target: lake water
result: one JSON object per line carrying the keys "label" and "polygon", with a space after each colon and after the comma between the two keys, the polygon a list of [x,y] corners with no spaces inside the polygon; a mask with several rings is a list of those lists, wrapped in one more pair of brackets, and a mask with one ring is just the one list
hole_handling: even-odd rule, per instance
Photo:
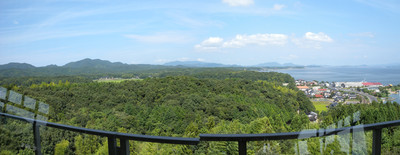
{"label": "lake water", "polygon": [[309,81],[314,80],[320,81],[339,82],[355,82],[364,80],[370,82],[379,82],[385,85],[391,84],[395,85],[400,84],[400,67],[308,67],[300,69],[289,69],[269,70],[272,71],[286,73],[290,74],[292,76],[296,79],[301,79]]}
{"label": "lake water", "polygon": [[399,103],[400,105],[400,94],[391,94],[388,96],[395,99],[392,101]]}

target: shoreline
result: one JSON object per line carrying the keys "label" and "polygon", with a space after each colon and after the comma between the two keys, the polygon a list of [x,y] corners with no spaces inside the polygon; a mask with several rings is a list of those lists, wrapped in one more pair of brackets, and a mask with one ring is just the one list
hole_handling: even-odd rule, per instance
{"label": "shoreline", "polygon": [[370,68],[360,67],[330,67],[323,66],[319,67],[312,67],[298,68],[296,69],[292,68],[267,70],[270,71],[284,73],[291,75],[294,79],[301,79],[309,81],[315,80],[320,81],[336,82],[339,81],[357,82],[364,81],[370,81],[379,82],[386,86],[390,84],[395,85],[400,85],[400,68],[384,68],[374,67]]}

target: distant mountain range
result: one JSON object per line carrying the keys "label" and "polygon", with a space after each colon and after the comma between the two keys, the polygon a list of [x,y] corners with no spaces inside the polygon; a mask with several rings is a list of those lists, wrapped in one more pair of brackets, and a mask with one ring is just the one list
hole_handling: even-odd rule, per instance
{"label": "distant mountain range", "polygon": [[24,63],[11,63],[3,65],[0,65],[0,77],[15,77],[38,76],[63,76],[74,75],[103,74],[126,73],[130,73],[148,70],[157,69],[162,69],[171,68],[171,67],[159,65],[135,64],[126,64],[119,62],[112,62],[104,60],[96,59],[84,59],[79,61],[67,63],[66,65],[60,66],[54,65],[50,65],[43,67],[36,67],[32,65]]}
{"label": "distant mountain range", "polygon": [[121,66],[125,66],[128,64],[124,64],[120,62],[115,62],[113,63],[109,61],[97,59],[91,59],[87,58],[79,61],[73,62],[71,62],[66,64],[62,67],[73,68],[84,68],[89,67],[98,68],[115,67]]}
{"label": "distant mountain range", "polygon": [[232,65],[228,65],[217,63],[212,63],[196,61],[172,61],[174,62],[170,62],[163,64],[166,66],[176,66],[195,67],[304,67],[304,66],[291,63],[287,63],[281,64],[276,62],[272,62],[264,63],[256,65],[250,66]]}
{"label": "distant mountain range", "polygon": [[41,67],[36,67],[32,65],[25,63],[11,63],[0,65],[0,77],[9,77],[44,76],[48,76],[83,75],[101,74],[128,73],[136,73],[141,71],[170,69],[173,68],[208,68],[227,67],[231,68],[240,67],[267,67],[276,68],[287,67],[291,67],[300,66],[294,64],[288,63],[284,64],[274,63],[266,63],[253,66],[228,65],[217,63],[212,63],[197,61],[175,61],[163,64],[164,65],[137,64],[127,64],[119,62],[111,62],[106,60],[94,59],[87,59],[89,58],[77,61],[68,63],[62,66],[52,65]]}
{"label": "distant mountain range", "polygon": [[[166,63],[162,65],[138,64],[129,64],[118,62],[111,62],[106,60],[94,59],[84,59],[77,61],[68,63],[62,66],[53,65],[49,65],[44,67],[36,67],[30,64],[24,63],[11,63],[0,65],[0,77],[12,77],[35,76],[54,76],[77,75],[110,74],[119,73],[136,73],[141,71],[158,70],[170,69],[179,68],[208,68],[227,67],[234,68],[238,67],[261,68],[268,68],[277,69],[282,68],[301,67],[321,67],[323,66],[314,65],[304,66],[291,63],[286,63],[282,64],[275,62],[269,62],[251,66],[229,65],[217,63],[213,63],[197,61],[175,61]],[[371,67],[400,68],[400,65],[396,64],[392,64],[390,65],[381,65],[369,66]],[[358,66],[351,66],[354,67],[360,67]],[[323,67],[329,67],[328,65]]]}
{"label": "distant mountain range", "polygon": [[268,63],[264,63],[253,66],[256,67],[305,67],[302,65],[298,65],[291,63],[286,63],[282,64],[275,62],[266,62]]}
{"label": "distant mountain range", "polygon": [[68,68],[104,68],[121,67],[125,67],[130,66],[132,65],[122,63],[120,62],[112,62],[105,60],[95,59],[91,59],[87,58],[85,59],[73,62],[68,63],[62,66],[53,65],[49,65],[44,67],[36,67],[30,64],[24,63],[15,63],[15,62],[2,65],[0,65],[0,70],[9,69],[24,69],[43,68]]}
{"label": "distant mountain range", "polygon": [[[0,70],[9,69],[22,69],[45,68],[76,68],[74,69],[83,68],[94,68],[98,69],[105,68],[114,68],[123,67],[121,68],[128,67],[137,66],[139,65],[127,64],[119,62],[112,62],[105,60],[95,59],[91,59],[87,58],[85,59],[68,63],[62,66],[53,65],[49,65],[44,67],[36,67],[30,64],[24,63],[10,63],[2,65],[0,65]],[[148,65],[148,64],[145,66],[158,66],[181,67],[302,67],[301,65],[297,65],[292,63],[287,63],[281,64],[276,62],[272,62],[264,63],[252,66],[229,65],[219,63],[215,63],[196,61],[172,61],[174,62],[169,62],[162,65]],[[142,64],[140,65],[144,65],[146,64]]]}
{"label": "distant mountain range", "polygon": [[[182,67],[214,67],[262,67],[279,68],[284,67],[282,68],[288,67],[330,67],[326,65],[320,66],[322,65],[301,65],[290,63],[283,63],[283,64],[275,62],[268,62],[255,65],[248,66],[244,66],[233,64],[229,65],[225,64],[197,61],[174,61],[166,63],[162,65],[140,64],[129,64],[118,62],[112,62],[105,60],[95,59],[91,59],[87,58],[85,59],[68,63],[62,66],[52,65],[41,67],[36,67],[30,64],[24,63],[20,63],[14,62],[2,65],[0,65],[0,70],[11,69],[23,69],[46,68],[71,68],[75,69],[84,68],[107,69],[114,68],[129,68],[143,66],[150,67],[154,67],[158,68],[163,66],[168,68],[175,67],[181,68]],[[400,63],[392,63],[394,64],[378,65],[358,65],[336,66],[337,67],[396,67],[400,67]],[[335,66],[329,66],[334,68]]]}
{"label": "distant mountain range", "polygon": [[216,63],[212,63],[197,61],[172,61],[174,62],[169,62],[164,64],[164,66],[176,66],[193,67],[240,67],[242,66],[236,65],[228,65]]}
{"label": "distant mountain range", "polygon": [[36,67],[30,64],[24,63],[7,63],[9,64],[1,65],[0,66],[0,70],[7,69],[13,69],[11,68],[18,69],[27,69],[34,68]]}

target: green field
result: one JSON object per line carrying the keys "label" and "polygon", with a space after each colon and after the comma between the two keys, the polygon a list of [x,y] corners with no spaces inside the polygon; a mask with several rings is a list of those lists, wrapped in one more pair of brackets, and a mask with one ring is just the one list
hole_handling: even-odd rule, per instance
{"label": "green field", "polygon": [[320,112],[325,111],[327,111],[328,108],[325,106],[327,106],[331,103],[328,101],[312,101],[313,105],[315,106],[316,110]]}
{"label": "green field", "polygon": [[132,81],[137,80],[143,80],[141,79],[100,79],[98,80],[93,80],[96,82],[112,82],[119,83],[123,81],[132,80]]}

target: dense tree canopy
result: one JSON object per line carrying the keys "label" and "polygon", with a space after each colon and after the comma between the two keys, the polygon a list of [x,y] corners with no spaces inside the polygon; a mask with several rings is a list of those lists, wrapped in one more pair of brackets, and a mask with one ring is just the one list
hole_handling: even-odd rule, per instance
{"label": "dense tree canopy", "polygon": [[[9,79],[3,79],[3,86],[16,92],[50,105],[50,111],[46,116],[48,121],[88,128],[138,134],[183,137],[198,137],[200,133],[267,133],[299,131],[303,129],[310,129],[327,128],[344,120],[358,112],[360,113],[359,119],[350,125],[365,124],[400,119],[400,105],[391,103],[374,103],[370,105],[341,105],[321,114],[319,123],[310,123],[305,113],[316,110],[308,98],[300,91],[295,88],[293,78],[286,74],[270,72],[236,71],[221,69],[201,69],[193,71],[183,69],[178,71],[168,71],[155,73],[150,77],[140,80],[132,80],[115,83],[109,82],[94,82],[92,78],[104,75],[47,77],[48,78],[28,77]],[[82,134],[51,128],[44,127],[41,129],[43,150],[44,154],[103,154],[107,152],[107,138]],[[237,143],[231,142],[215,142],[201,143],[196,146],[191,146],[136,142],[130,141],[131,152],[135,154],[151,154],[155,152],[162,154],[237,154]],[[32,153],[32,137],[29,124],[8,119],[3,121],[6,126],[0,126],[0,147],[1,153]],[[295,140],[283,141],[251,142],[248,146],[248,152],[256,154],[270,152],[290,154],[294,154],[303,143]],[[400,141],[390,138],[383,142],[384,151],[388,153],[399,153]],[[313,138],[306,141],[311,154],[320,153],[320,143],[324,138]],[[323,150],[327,152],[344,153],[340,148],[341,139],[337,138],[329,143]],[[384,131],[383,137],[398,137],[400,133],[397,128],[391,128]],[[126,73],[126,77],[135,75]],[[367,138],[368,143],[372,140]],[[282,85],[288,83],[287,87]]]}

